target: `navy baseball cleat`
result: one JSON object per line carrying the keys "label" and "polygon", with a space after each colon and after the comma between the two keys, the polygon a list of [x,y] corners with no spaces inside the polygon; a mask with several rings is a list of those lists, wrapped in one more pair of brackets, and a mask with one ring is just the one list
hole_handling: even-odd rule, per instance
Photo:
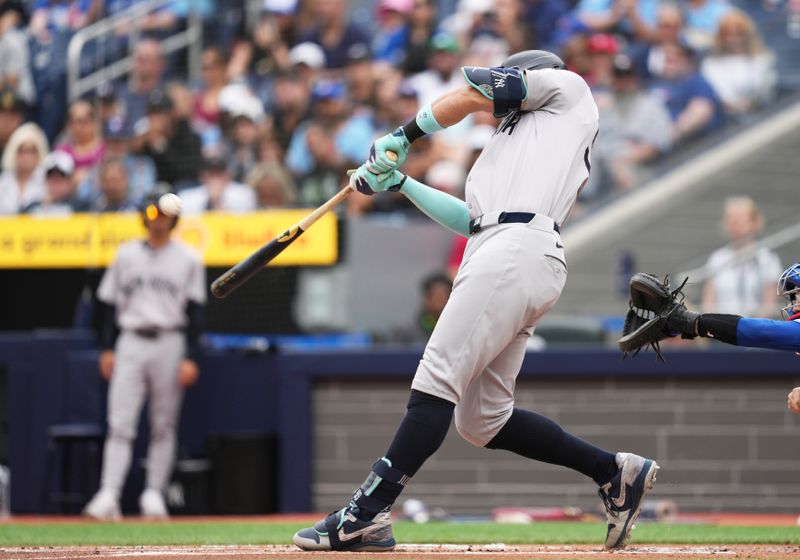
{"label": "navy baseball cleat", "polygon": [[376,515],[374,519],[368,522],[357,518],[358,508],[351,503],[349,506],[334,512],[318,522],[312,527],[300,530],[293,536],[293,541],[299,548],[309,551],[354,551],[375,552],[392,551],[397,543],[393,537],[388,509]]}
{"label": "navy baseball cleat", "polygon": [[655,482],[657,472],[659,468],[656,462],[630,453],[617,453],[615,460],[619,468],[616,475],[599,489],[598,493],[604,503],[607,514],[608,529],[605,544],[605,549],[619,549],[624,548],[638,516],[645,496]]}

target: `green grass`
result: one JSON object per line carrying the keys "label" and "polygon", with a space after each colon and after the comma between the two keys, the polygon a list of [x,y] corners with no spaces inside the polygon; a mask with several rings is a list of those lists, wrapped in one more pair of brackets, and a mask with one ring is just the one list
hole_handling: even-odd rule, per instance
{"label": "green grass", "polygon": [[[301,523],[229,522],[180,522],[166,523],[138,523],[104,524],[83,522],[48,524],[0,524],[0,546],[124,545],[211,544],[289,544],[295,531],[305,525]],[[511,525],[484,523],[432,523],[421,525],[400,521],[392,526],[399,543],[441,543],[572,544],[600,544],[605,536],[605,525],[600,523],[537,523],[529,525]],[[701,544],[800,544],[800,527],[723,526],[640,523],[634,533],[632,542],[640,543]]]}

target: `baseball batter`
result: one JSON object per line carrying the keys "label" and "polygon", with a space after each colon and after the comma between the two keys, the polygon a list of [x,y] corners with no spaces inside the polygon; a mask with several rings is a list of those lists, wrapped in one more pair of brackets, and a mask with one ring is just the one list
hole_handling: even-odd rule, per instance
{"label": "baseball batter", "polygon": [[159,190],[150,195],[145,202],[143,218],[147,231],[147,239],[130,241],[120,246],[115,260],[104,275],[98,290],[98,298],[104,306],[104,322],[101,337],[100,369],[103,376],[110,381],[108,400],[108,434],[105,445],[100,489],[84,509],[85,515],[102,520],[116,520],[120,518],[119,498],[131,463],[132,447],[144,398],[149,397],[150,442],[148,452],[146,486],[139,500],[141,512],[146,517],[163,518],[169,515],[162,495],[174,462],[177,424],[184,389],[197,380],[198,368],[192,357],[196,349],[206,294],[205,271],[199,255],[191,248],[170,238],[180,212],[180,198]]}
{"label": "baseball batter", "polygon": [[[628,453],[610,453],[568,433],[553,421],[537,413],[514,407],[514,387],[528,340],[538,322],[558,300],[568,273],[559,231],[589,175],[592,144],[597,133],[598,112],[587,84],[555,55],[545,51],[526,51],[510,56],[500,68],[462,68],[467,85],[421,108],[412,121],[374,142],[369,160],[354,173],[355,186],[364,194],[399,190],[433,220],[470,239],[450,298],[432,334],[415,375],[406,414],[385,456],[376,461],[364,483],[356,490],[347,506],[295,535],[294,542],[304,550],[390,550],[395,546],[388,511],[412,476],[441,445],[453,417],[460,435],[476,446],[507,450],[533,459],[572,468],[594,479],[609,516],[606,548],[623,548],[658,467],[654,461]],[[404,162],[410,143],[421,136],[451,126],[476,111],[490,111],[503,120],[467,176],[466,203],[400,173],[396,168]],[[386,151],[397,154],[396,162]]]}

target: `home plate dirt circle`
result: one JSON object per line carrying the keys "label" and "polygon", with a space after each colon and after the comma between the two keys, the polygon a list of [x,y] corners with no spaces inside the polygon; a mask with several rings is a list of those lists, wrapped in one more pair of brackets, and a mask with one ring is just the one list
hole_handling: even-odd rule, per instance
{"label": "home plate dirt circle", "polygon": [[[443,560],[473,557],[485,560],[546,558],[551,559],[584,559],[605,558],[609,559],[634,558],[638,560],[661,559],[735,559],[746,558],[750,560],[785,559],[800,557],[800,546],[796,545],[673,545],[632,546],[622,551],[608,552],[595,546],[555,545],[400,545],[391,553],[335,553],[334,557],[341,559],[357,558],[362,560],[424,558]],[[259,558],[296,560],[312,558],[332,557],[330,552],[303,552],[292,546],[251,545],[245,546],[209,545],[205,546],[49,547],[26,547],[0,548],[0,560],[70,560],[112,558],[155,558],[169,560],[251,560]]]}

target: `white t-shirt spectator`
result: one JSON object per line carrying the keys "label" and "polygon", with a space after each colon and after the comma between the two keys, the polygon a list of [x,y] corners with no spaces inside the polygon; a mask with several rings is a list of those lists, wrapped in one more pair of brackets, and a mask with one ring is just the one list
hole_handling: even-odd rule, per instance
{"label": "white t-shirt spectator", "polygon": [[712,283],[716,296],[716,304],[714,310],[708,309],[707,311],[757,317],[762,315],[762,300],[765,288],[773,285],[783,270],[778,255],[767,249],[761,248],[751,258],[744,260],[736,255],[735,250],[730,247],[724,247],[712,253],[706,265],[711,275],[708,281]]}
{"label": "white t-shirt spectator", "polygon": [[21,189],[15,174],[7,170],[0,174],[0,214],[17,214],[24,208],[43,199],[45,195],[46,191],[44,180],[44,175],[41,169],[37,169],[29,178]]}
{"label": "white t-shirt spectator", "polygon": [[769,53],[763,53],[755,56],[733,55],[708,56],[701,65],[701,73],[709,82],[726,106],[737,106],[743,103],[749,102],[757,105],[769,99],[775,86],[774,57]]}

